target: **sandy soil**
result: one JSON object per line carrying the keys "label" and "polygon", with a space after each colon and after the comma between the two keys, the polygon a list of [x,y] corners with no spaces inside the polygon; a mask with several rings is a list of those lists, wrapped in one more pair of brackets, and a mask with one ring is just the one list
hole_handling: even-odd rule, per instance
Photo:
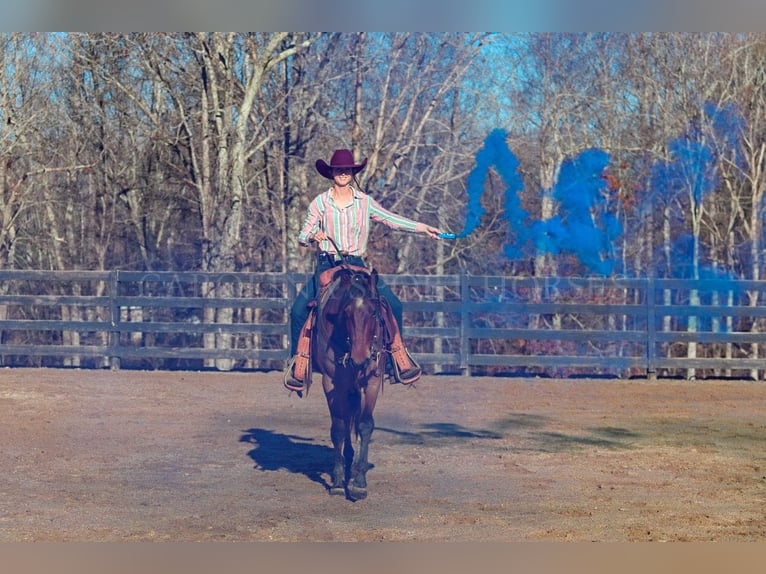
{"label": "sandy soil", "polygon": [[387,385],[377,408],[367,500],[352,502],[326,493],[332,459],[327,410],[319,384],[303,399],[282,389],[279,373],[227,373],[0,369],[0,541],[518,541],[541,540],[594,541],[763,541],[766,537],[766,386],[746,381],[647,381],[426,377],[415,388]]}

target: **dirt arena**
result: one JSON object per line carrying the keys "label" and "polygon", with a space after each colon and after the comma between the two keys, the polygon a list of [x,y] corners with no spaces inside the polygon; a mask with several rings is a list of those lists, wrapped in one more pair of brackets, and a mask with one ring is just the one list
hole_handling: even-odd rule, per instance
{"label": "dirt arena", "polygon": [[0,373],[0,541],[564,541],[762,541],[766,539],[766,386],[748,381],[675,381],[426,377],[414,389],[389,384],[377,406],[367,500],[354,502],[327,494],[332,457],[327,410],[319,383],[305,399],[282,389],[280,373],[232,373],[3,369]]}

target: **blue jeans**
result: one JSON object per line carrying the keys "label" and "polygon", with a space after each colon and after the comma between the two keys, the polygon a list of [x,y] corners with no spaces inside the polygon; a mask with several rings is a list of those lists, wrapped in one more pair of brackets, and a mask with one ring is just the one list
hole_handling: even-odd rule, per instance
{"label": "blue jeans", "polygon": [[[314,275],[304,286],[293,303],[290,314],[290,324],[291,338],[290,355],[293,356],[296,352],[301,330],[309,314],[308,304],[317,297],[318,289],[318,276],[324,271],[337,265],[328,254],[320,253],[318,257]],[[402,332],[402,303],[381,277],[377,284],[378,293],[388,301],[401,332]],[[347,256],[344,261],[349,264],[361,267],[367,267],[361,257]]]}

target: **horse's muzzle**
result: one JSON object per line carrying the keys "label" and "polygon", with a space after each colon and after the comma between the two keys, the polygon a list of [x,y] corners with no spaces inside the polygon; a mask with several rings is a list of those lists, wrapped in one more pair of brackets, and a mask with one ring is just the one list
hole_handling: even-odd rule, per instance
{"label": "horse's muzzle", "polygon": [[371,362],[371,358],[369,357],[365,358],[361,364],[357,363],[352,357],[349,357],[349,362],[351,367],[357,370],[364,371],[368,368]]}
{"label": "horse's muzzle", "polygon": [[365,373],[377,362],[379,354],[374,351],[358,363],[352,356],[350,352],[346,354],[338,360],[338,364],[343,367],[362,373]]}

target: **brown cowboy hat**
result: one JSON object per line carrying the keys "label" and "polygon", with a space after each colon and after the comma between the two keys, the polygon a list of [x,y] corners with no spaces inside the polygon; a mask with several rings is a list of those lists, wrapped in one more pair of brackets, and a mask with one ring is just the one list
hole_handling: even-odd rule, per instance
{"label": "brown cowboy hat", "polygon": [[316,169],[322,176],[328,179],[333,179],[332,170],[339,168],[350,168],[352,171],[352,175],[359,173],[366,167],[367,161],[367,157],[359,164],[355,164],[352,152],[347,149],[338,149],[333,153],[329,165],[324,160],[320,159],[316,161]]}

